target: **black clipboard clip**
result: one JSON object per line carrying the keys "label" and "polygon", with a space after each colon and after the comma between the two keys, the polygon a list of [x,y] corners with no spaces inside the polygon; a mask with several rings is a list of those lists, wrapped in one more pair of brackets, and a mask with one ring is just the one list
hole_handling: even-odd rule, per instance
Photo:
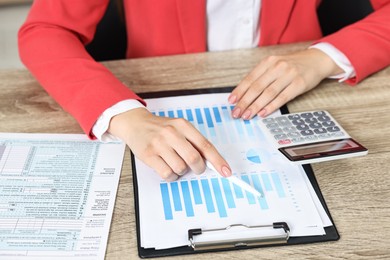
{"label": "black clipboard clip", "polygon": [[[188,230],[189,247],[190,245],[194,251],[201,250],[246,247],[262,245],[281,244],[288,242],[290,232],[290,228],[286,222],[276,222],[271,225],[267,225],[249,226],[241,224],[236,224],[225,227],[226,228],[208,229],[204,230],[200,229],[192,229]],[[235,228],[241,228],[237,233],[243,234],[247,231],[248,236],[243,235],[243,237],[230,236],[227,234],[221,234],[229,231]],[[217,233],[225,238],[221,239],[213,239],[213,235],[216,235]],[[264,229],[270,230],[265,234],[261,231]],[[208,237],[206,238],[198,239],[201,235]],[[276,231],[273,234],[272,230]]]}

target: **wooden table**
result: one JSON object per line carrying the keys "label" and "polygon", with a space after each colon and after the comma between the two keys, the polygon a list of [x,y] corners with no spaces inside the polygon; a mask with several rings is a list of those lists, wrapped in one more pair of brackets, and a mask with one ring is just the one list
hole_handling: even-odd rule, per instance
{"label": "wooden table", "polygon": [[[341,237],[340,241],[295,246],[275,247],[176,257],[177,258],[195,259],[202,257],[209,259],[390,259],[390,113],[390,67],[364,80],[355,88],[329,80],[323,82],[317,88],[287,104],[291,112],[319,109],[327,109],[339,121],[349,134],[369,149],[367,156],[320,163],[312,166],[330,211]],[[114,61],[104,63],[117,77],[138,92],[144,92],[173,89],[186,89],[235,85],[265,55],[282,53],[305,48],[308,43],[268,47],[258,49],[184,55],[155,58]],[[0,132],[57,133],[83,133],[76,121],[56,104],[26,70],[0,71]],[[106,259],[138,259],[130,154],[127,150],[122,171],[106,255]]]}

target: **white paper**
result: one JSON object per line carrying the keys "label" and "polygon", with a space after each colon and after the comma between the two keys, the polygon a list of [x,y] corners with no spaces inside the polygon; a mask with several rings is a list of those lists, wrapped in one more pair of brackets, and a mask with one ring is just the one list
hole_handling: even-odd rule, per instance
{"label": "white paper", "polygon": [[96,141],[90,141],[85,135],[55,134],[18,134],[2,133],[0,139],[0,259],[7,259],[104,259],[109,230],[123,158],[125,145],[121,142],[103,143]]}
{"label": "white paper", "polygon": [[194,228],[208,229],[223,228],[233,224],[242,224],[250,226],[267,225],[277,222],[285,222],[290,226],[292,236],[325,235],[323,221],[317,208],[322,206],[313,201],[309,186],[303,175],[301,166],[291,164],[276,150],[270,145],[256,122],[257,118],[247,121],[231,119],[231,106],[226,102],[228,94],[207,94],[203,95],[172,97],[147,100],[149,110],[159,116],[182,117],[188,120],[207,138],[215,145],[229,163],[235,176],[246,181],[265,196],[255,199],[245,192],[239,194],[233,185],[210,169],[200,176],[193,173],[189,173],[172,183],[165,182],[150,168],[136,158],[136,167],[138,186],[141,241],[141,247],[160,249],[188,245],[187,230]]}

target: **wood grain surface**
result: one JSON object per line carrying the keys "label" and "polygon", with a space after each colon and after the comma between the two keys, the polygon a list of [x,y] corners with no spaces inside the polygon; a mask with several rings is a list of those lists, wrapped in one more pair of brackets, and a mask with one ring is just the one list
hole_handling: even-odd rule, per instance
{"label": "wood grain surface", "polygon": [[[274,247],[175,257],[173,259],[196,259],[200,257],[210,259],[390,259],[390,98],[390,67],[371,76],[356,86],[352,87],[333,80],[325,80],[315,89],[297,98],[288,104],[290,112],[324,109],[328,110],[346,130],[353,137],[369,149],[368,156],[319,163],[312,165],[317,179],[334,221],[341,237],[340,241],[301,245]],[[138,93],[165,90],[229,86],[235,86],[259,60],[267,55],[284,53],[306,48],[309,43],[284,45],[226,52],[205,53],[140,59],[112,61],[104,63],[117,77]],[[25,70],[5,70],[0,72],[0,132],[46,133],[83,133],[76,121],[68,114],[44,91],[36,80]],[[105,259],[138,259],[133,188],[131,170],[130,153],[127,148],[122,171]]]}

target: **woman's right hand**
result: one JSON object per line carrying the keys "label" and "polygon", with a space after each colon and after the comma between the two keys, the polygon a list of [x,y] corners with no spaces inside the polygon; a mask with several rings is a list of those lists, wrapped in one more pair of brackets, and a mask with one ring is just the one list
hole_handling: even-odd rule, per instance
{"label": "woman's right hand", "polygon": [[136,157],[152,168],[164,179],[168,181],[173,181],[187,172],[189,168],[196,173],[200,174],[204,172],[206,168],[204,159],[208,160],[222,176],[227,177],[232,175],[231,170],[228,164],[215,148],[191,123],[184,119],[180,118],[171,118],[155,116],[144,108],[137,108],[114,116],[111,120],[108,132],[126,142]]}

